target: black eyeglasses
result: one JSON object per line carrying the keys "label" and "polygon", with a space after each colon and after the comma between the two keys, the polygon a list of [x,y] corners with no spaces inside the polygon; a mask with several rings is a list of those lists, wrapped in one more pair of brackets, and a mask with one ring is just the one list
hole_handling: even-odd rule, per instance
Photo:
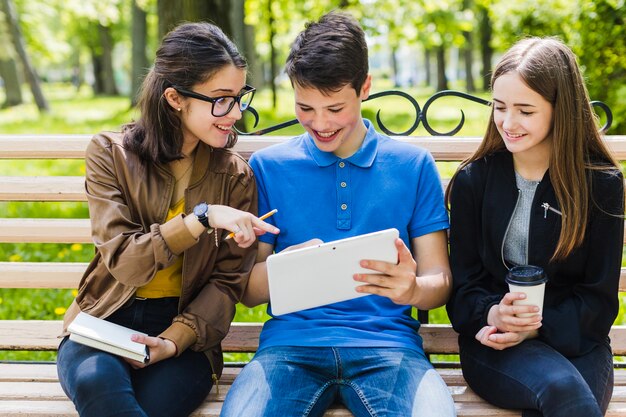
{"label": "black eyeglasses", "polygon": [[209,97],[195,92],[172,86],[178,93],[184,96],[189,97],[208,102],[213,104],[211,112],[214,117],[221,117],[227,115],[233,108],[236,102],[238,104],[241,112],[245,111],[250,105],[254,96],[256,89],[250,85],[245,85],[242,91],[236,96],[231,96]]}

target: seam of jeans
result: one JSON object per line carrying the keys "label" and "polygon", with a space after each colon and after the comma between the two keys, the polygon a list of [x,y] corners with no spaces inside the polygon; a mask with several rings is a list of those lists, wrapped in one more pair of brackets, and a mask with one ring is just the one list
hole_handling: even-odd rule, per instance
{"label": "seam of jeans", "polygon": [[376,417],[378,416],[374,409],[372,408],[364,394],[357,384],[350,380],[344,380],[343,384],[353,389],[361,400],[362,403],[370,415],[372,417]]}
{"label": "seam of jeans", "polygon": [[338,351],[335,347],[331,347],[332,351],[335,358],[336,372],[336,377],[339,381],[343,379],[343,368],[341,359],[340,355]]}
{"label": "seam of jeans", "polygon": [[335,379],[334,381],[330,381],[326,382],[314,395],[313,398],[309,403],[308,407],[307,407],[302,415],[302,417],[308,417],[310,412],[319,400],[322,395],[326,389],[334,383],[336,383]]}

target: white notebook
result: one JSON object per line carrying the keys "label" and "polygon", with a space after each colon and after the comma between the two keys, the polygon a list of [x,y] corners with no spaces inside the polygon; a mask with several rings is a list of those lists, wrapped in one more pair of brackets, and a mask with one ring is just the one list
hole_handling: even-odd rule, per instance
{"label": "white notebook", "polygon": [[149,350],[145,344],[138,343],[131,340],[131,334],[147,334],[101,319],[97,318],[81,311],[67,328],[70,333],[70,339],[76,342],[107,352],[132,359],[140,362],[147,363],[149,359]]}
{"label": "white notebook", "polygon": [[357,292],[354,288],[364,284],[353,280],[354,273],[379,273],[361,267],[359,262],[364,259],[380,260],[395,264],[399,260],[395,242],[399,235],[398,229],[389,229],[362,235],[271,255],[267,259],[268,284],[272,312],[275,316],[369,295]]}

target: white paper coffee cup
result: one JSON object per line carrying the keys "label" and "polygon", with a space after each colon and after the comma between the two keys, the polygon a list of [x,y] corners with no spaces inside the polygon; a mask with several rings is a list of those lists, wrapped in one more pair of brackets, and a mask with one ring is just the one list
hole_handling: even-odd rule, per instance
{"label": "white paper coffee cup", "polygon": [[514,300],[513,305],[530,305],[539,307],[539,313],[525,313],[517,314],[518,317],[529,317],[535,314],[542,315],[545,288],[547,277],[542,268],[530,265],[512,267],[507,274],[505,279],[509,286],[510,292],[520,292],[526,294],[526,299],[522,300]]}

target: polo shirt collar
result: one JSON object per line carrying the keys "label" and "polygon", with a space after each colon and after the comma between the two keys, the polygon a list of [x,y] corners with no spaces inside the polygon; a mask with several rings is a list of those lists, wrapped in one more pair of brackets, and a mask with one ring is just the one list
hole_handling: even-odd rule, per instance
{"label": "polo shirt collar", "polygon": [[[355,154],[345,159],[347,161],[356,166],[363,168],[368,168],[372,165],[377,154],[378,146],[378,134],[375,130],[372,123],[366,119],[362,119],[367,129],[367,133],[361,146]],[[314,141],[309,133],[305,133],[305,141],[308,151],[319,167],[324,167],[332,165],[341,159],[331,152],[326,152],[322,151],[316,146]]]}

